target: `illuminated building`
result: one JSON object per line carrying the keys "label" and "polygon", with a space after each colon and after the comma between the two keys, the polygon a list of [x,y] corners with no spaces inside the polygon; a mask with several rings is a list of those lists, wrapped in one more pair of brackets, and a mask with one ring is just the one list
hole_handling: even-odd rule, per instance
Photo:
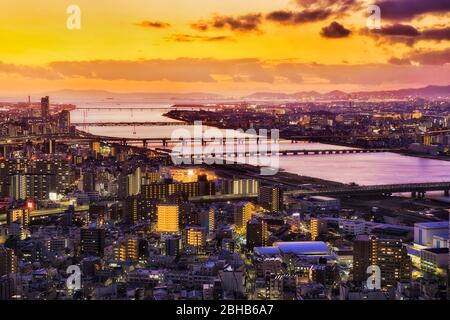
{"label": "illuminated building", "polygon": [[200,225],[210,232],[213,232],[215,229],[215,213],[214,208],[210,208],[209,210],[205,210],[200,213]]}
{"label": "illuminated building", "polygon": [[180,231],[179,229],[180,209],[178,205],[162,204],[157,206],[157,221],[156,232],[178,233]]}
{"label": "illuminated building", "polygon": [[118,262],[125,262],[127,257],[127,253],[126,246],[122,244],[121,244],[114,246],[113,252],[114,256],[114,260]]}
{"label": "illuminated building", "polygon": [[12,274],[17,272],[17,257],[12,249],[6,248],[2,246],[0,246],[0,276]]}
{"label": "illuminated building", "polygon": [[153,221],[156,217],[156,202],[152,200],[145,198],[141,196],[130,196],[125,199],[124,208],[124,218],[125,222],[131,224],[135,223],[139,221]]}
{"label": "illuminated building", "polygon": [[164,199],[172,195],[178,194],[182,194],[188,197],[194,197],[206,195],[211,195],[215,194],[215,184],[210,181],[206,181],[201,181],[185,183],[155,183],[146,185],[142,185],[141,192],[144,196],[150,199]]}
{"label": "illuminated building", "polygon": [[404,247],[401,240],[391,239],[380,239],[374,236],[360,235],[354,240],[353,263],[353,280],[364,285],[369,277],[367,273],[367,268],[372,265],[379,266],[381,271],[381,288],[388,289],[395,287],[398,281],[410,281],[412,276],[412,267],[410,258],[407,253],[406,247]]}
{"label": "illuminated building", "polygon": [[262,186],[259,190],[258,199],[259,204],[265,209],[273,213],[277,213],[283,210],[283,192],[281,188],[277,187]]}
{"label": "illuminated building", "polygon": [[48,118],[50,114],[49,109],[50,104],[49,100],[49,96],[48,96],[41,98],[41,117],[44,118]]}
{"label": "illuminated building", "polygon": [[96,153],[100,153],[101,145],[101,143],[99,142],[95,141],[90,143],[90,149],[94,151]]}
{"label": "illuminated building", "polygon": [[320,218],[311,218],[310,223],[311,240],[315,241],[321,234],[326,232],[327,230],[327,222],[319,219]]}
{"label": "illuminated building", "polygon": [[204,248],[206,244],[206,233],[204,228],[196,226],[190,226],[185,228],[185,245],[191,247],[195,249],[197,253],[201,252]]}
{"label": "illuminated building", "polygon": [[255,179],[242,179],[238,180],[226,180],[222,181],[222,194],[258,194],[259,190],[259,181]]}
{"label": "illuminated building", "polygon": [[184,169],[172,168],[168,171],[172,177],[174,182],[179,183],[186,183],[195,182],[199,181],[199,176],[205,176],[208,181],[216,180],[217,176],[212,172],[205,170],[201,168],[194,168]]}
{"label": "illuminated building", "polygon": [[17,222],[23,226],[28,226],[30,222],[30,211],[27,209],[13,209],[9,211],[8,210],[8,214],[7,218],[8,224],[12,223]]}
{"label": "illuminated building", "polygon": [[251,250],[255,247],[262,247],[267,245],[268,239],[268,227],[267,223],[263,220],[256,219],[252,219],[247,222],[246,237],[246,243],[247,249]]}
{"label": "illuminated building", "polygon": [[118,262],[123,262],[130,261],[134,262],[138,261],[139,257],[139,240],[136,238],[132,237],[127,239],[124,243],[121,243],[115,246],[113,250],[114,256],[114,260]]}
{"label": "illuminated building", "polygon": [[89,255],[98,256],[102,257],[104,253],[105,243],[105,230],[97,228],[83,228],[80,230],[81,234],[81,253],[85,255]]}
{"label": "illuminated building", "polygon": [[247,223],[252,217],[253,214],[255,210],[255,207],[253,203],[249,202],[242,202],[237,204],[234,208],[234,224],[239,228],[245,228]]}

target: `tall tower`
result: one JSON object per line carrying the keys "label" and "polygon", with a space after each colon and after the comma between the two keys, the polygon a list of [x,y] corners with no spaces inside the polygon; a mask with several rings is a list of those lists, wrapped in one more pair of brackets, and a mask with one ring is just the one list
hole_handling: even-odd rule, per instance
{"label": "tall tower", "polygon": [[49,96],[46,96],[41,98],[41,117],[44,118],[48,118],[49,116],[49,104],[50,106],[49,100]]}

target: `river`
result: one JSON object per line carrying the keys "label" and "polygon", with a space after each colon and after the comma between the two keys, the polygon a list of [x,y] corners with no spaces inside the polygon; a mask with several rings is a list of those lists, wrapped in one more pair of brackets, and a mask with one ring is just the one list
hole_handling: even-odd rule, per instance
{"label": "river", "polygon": [[[401,155],[394,153],[368,153],[366,154],[350,154],[291,156],[281,157],[279,165],[281,169],[292,173],[345,183],[353,182],[362,185],[399,184],[404,183],[439,182],[450,181],[450,162]],[[167,108],[174,103],[160,101],[153,103],[118,103],[104,102],[79,104],[78,107],[95,108],[137,108],[133,110],[72,110],[71,115],[71,120],[78,123],[89,122],[113,122],[156,121],[162,122],[175,121],[162,116],[166,111],[159,108]],[[174,129],[184,128],[192,131],[192,126],[184,126],[122,127],[97,127],[87,126],[78,128],[94,134],[109,136],[140,138],[165,137],[170,138]],[[293,144],[287,141],[281,141],[280,150],[304,149],[340,149],[345,147],[315,143],[297,143]],[[155,110],[138,110],[154,106]]]}

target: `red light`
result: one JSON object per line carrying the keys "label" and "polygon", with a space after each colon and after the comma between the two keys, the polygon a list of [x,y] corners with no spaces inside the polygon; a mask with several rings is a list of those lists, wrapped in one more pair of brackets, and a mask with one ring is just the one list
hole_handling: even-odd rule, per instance
{"label": "red light", "polygon": [[35,207],[35,203],[31,200],[28,200],[27,202],[26,200],[26,208],[31,211],[32,209],[33,211]]}

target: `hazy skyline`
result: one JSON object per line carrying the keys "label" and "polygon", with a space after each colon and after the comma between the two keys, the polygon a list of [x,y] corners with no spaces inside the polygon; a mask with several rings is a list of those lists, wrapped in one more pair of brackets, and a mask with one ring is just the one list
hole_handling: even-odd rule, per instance
{"label": "hazy skyline", "polygon": [[[322,92],[333,90],[380,90],[450,84],[450,1],[424,0],[383,0],[379,1],[349,0],[249,0],[245,1],[231,0],[113,0],[106,4],[98,1],[78,0],[68,1],[46,0],[38,1],[24,0],[19,3],[1,3],[0,39],[2,46],[0,57],[0,95],[24,94],[63,89],[90,89],[120,92],[183,92],[198,91],[234,95],[239,95],[259,91],[291,92],[313,90]],[[366,27],[367,6],[375,2],[382,8],[382,30],[371,31]],[[67,30],[67,6],[75,4],[81,8],[81,30]]]}

